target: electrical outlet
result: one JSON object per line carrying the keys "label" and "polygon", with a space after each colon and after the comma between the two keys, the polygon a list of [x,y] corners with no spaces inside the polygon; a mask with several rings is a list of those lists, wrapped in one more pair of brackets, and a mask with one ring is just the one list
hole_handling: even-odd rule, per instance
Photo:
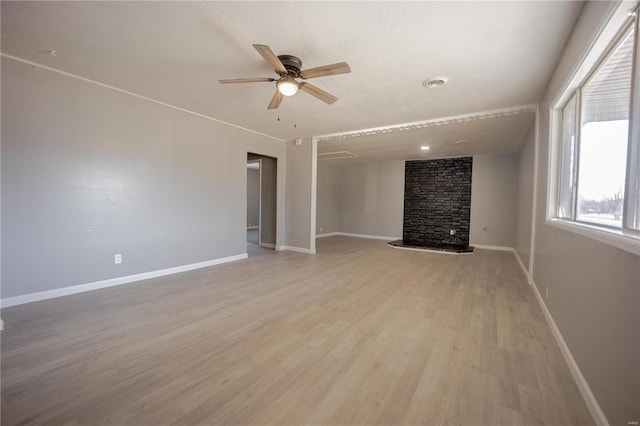
{"label": "electrical outlet", "polygon": [[452,229],[450,229],[449,233],[451,236],[456,235],[456,230]]}
{"label": "electrical outlet", "polygon": [[121,264],[122,262],[122,255],[120,254],[115,254],[114,256],[114,260],[115,264]]}

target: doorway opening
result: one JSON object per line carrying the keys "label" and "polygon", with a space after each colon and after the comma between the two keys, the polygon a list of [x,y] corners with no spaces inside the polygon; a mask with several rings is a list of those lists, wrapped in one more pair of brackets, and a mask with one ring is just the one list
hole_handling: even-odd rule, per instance
{"label": "doorway opening", "polygon": [[247,153],[247,160],[247,254],[251,256],[270,254],[274,253],[276,245],[277,181],[277,159],[275,158],[252,153]]}

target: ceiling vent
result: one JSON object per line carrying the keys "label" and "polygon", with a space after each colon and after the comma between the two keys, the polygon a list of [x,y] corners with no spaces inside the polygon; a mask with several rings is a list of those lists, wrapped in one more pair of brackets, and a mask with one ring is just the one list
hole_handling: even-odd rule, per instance
{"label": "ceiling vent", "polygon": [[448,81],[449,80],[445,77],[440,76],[438,77],[434,77],[423,81],[423,86],[429,88],[434,88],[444,86]]}

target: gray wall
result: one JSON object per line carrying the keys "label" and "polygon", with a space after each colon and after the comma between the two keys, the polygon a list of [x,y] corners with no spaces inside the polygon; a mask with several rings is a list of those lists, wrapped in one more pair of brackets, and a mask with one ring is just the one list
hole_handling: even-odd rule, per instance
{"label": "gray wall", "polygon": [[[246,252],[246,164],[248,151],[279,158],[284,163],[285,143],[77,79],[9,59],[2,59],[2,297],[9,297],[232,256]],[[278,170],[278,183],[284,195],[284,171]],[[115,266],[113,256],[122,253],[123,263]],[[278,196],[279,211],[284,212],[284,196]]]}
{"label": "gray wall", "polygon": [[346,167],[340,175],[339,183],[341,187],[341,203],[342,207],[340,224],[342,232],[396,238],[402,238],[402,229],[404,190],[404,161],[372,161],[370,162],[359,163]]}
{"label": "gray wall", "polygon": [[[332,232],[340,232],[380,236],[402,239],[403,206],[404,202],[404,161],[351,161],[347,163],[324,165],[320,161],[318,171],[317,231],[323,226],[323,233]],[[515,247],[515,218],[517,181],[518,171],[517,154],[500,154],[498,155],[474,156],[473,165],[472,196],[470,232],[470,243],[498,246]],[[328,231],[324,226],[325,222],[338,224],[336,231]],[[488,232],[483,231],[483,226],[488,226]],[[328,185],[336,185],[332,190]],[[330,173],[331,177],[325,176]]]}
{"label": "gray wall", "polygon": [[[403,206],[404,198],[404,161],[355,161],[342,165],[333,166],[334,180],[337,192],[337,201],[333,201],[340,209],[333,214],[338,216],[338,232],[387,237],[397,239],[402,237]],[[320,211],[326,208],[320,206],[322,200],[318,199],[318,204]],[[318,173],[322,173],[327,169],[321,169]],[[332,220],[336,221],[335,216]]]}
{"label": "gray wall", "polygon": [[276,243],[276,236],[277,222],[276,218],[277,172],[277,160],[273,158],[263,156],[260,161],[261,204],[260,215],[260,243],[275,247]]}
{"label": "gray wall", "polygon": [[331,163],[330,161],[318,161],[317,176],[317,201],[316,224],[316,233],[319,234],[338,232],[340,228],[340,220],[341,204],[340,193],[341,187],[338,175],[341,169],[341,167]]}
{"label": "gray wall", "polygon": [[498,154],[494,155],[482,155],[474,156],[473,165],[470,236],[470,245],[487,245],[513,248],[515,244],[515,233],[518,167],[517,154]]}
{"label": "gray wall", "polygon": [[623,425],[640,418],[640,311],[640,260],[638,256],[606,244],[546,224],[548,165],[550,108],[552,99],[557,96],[597,34],[614,3],[604,2],[588,2],[574,30],[540,105],[538,181],[538,195],[535,216],[536,225],[533,279],[541,294],[545,295],[545,286],[550,290],[546,304],[582,373],[610,423]]}
{"label": "gray wall", "polygon": [[515,247],[517,253],[525,268],[529,270],[532,218],[533,196],[533,181],[535,138],[535,122],[528,133],[524,141],[518,156],[517,202],[516,203],[516,224]]}
{"label": "gray wall", "polygon": [[286,146],[286,217],[287,225],[285,239],[286,246],[312,250],[310,234],[311,226],[311,198],[312,176],[313,144],[310,139],[304,139],[301,145],[295,145],[294,141],[287,141]]}
{"label": "gray wall", "polygon": [[247,227],[259,226],[260,188],[260,171],[257,169],[251,169],[247,168]]}

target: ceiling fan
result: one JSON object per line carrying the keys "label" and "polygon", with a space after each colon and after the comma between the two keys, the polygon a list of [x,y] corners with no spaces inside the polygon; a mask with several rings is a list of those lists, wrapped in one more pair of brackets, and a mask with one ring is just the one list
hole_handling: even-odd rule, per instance
{"label": "ceiling fan", "polygon": [[276,81],[276,90],[267,109],[277,109],[285,96],[293,96],[300,90],[309,94],[329,104],[333,104],[338,98],[319,88],[309,83],[297,81],[296,79],[308,79],[346,73],[350,73],[351,69],[347,63],[343,62],[302,70],[302,61],[297,57],[290,55],[282,55],[276,56],[269,46],[264,45],[254,44],[253,46],[274,69],[280,78],[244,78],[219,80],[220,84],[239,83],[268,82]]}

